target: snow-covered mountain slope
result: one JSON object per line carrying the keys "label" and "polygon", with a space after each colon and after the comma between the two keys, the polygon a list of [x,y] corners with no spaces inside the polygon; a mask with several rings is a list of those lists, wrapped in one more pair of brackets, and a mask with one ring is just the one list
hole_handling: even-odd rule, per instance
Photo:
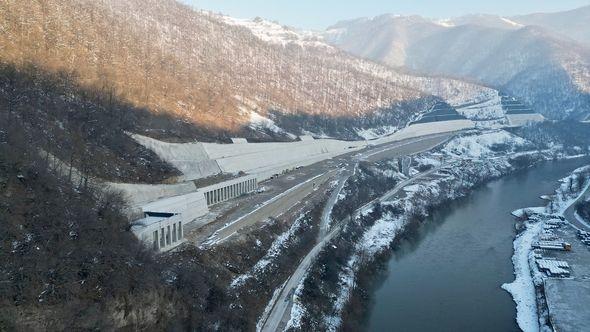
{"label": "snow-covered mountain slope", "polygon": [[528,15],[516,16],[509,19],[524,25],[534,25],[546,28],[551,31],[585,44],[590,44],[590,5],[587,6],[567,11],[554,13],[537,13]]}
{"label": "snow-covered mountain slope", "polygon": [[[45,70],[75,72],[80,84],[113,94],[137,106],[172,118],[165,127],[153,120],[145,134],[157,133],[162,138],[175,129],[175,123],[193,124],[207,132],[225,132],[227,137],[246,136],[261,139],[290,139],[288,133],[297,134],[307,131],[345,138],[358,138],[357,132],[380,127],[402,127],[440,99],[453,103],[465,103],[484,100],[496,92],[480,85],[442,78],[418,77],[401,73],[384,66],[357,58],[328,45],[312,34],[298,31],[264,20],[243,21],[196,10],[172,0],[50,0],[41,2],[30,0],[9,0],[0,2],[0,61],[13,64],[32,63]],[[21,24],[22,18],[26,18],[26,24]]]}
{"label": "snow-covered mountain slope", "polygon": [[417,17],[405,17],[390,15],[384,15],[371,19],[361,19],[343,22],[328,29],[323,36],[331,44],[353,54],[394,67],[404,66],[416,72],[455,77],[471,80],[495,87],[526,102],[545,115],[554,118],[574,117],[581,118],[590,112],[590,49],[571,40],[563,38],[558,34],[537,26],[527,26],[515,19],[489,15],[473,15],[447,20],[434,20]]}

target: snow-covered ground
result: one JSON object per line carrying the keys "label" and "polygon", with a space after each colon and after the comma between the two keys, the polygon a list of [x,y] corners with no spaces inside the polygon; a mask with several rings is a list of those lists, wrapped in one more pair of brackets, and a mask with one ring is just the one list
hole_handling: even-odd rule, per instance
{"label": "snow-covered ground", "polygon": [[457,112],[462,115],[472,120],[488,120],[505,119],[505,112],[502,107],[501,97],[497,93],[497,95],[490,99],[482,103],[473,104],[457,108]]}
{"label": "snow-covered ground", "polygon": [[227,16],[221,16],[225,23],[232,25],[242,26],[247,28],[258,38],[269,43],[285,46],[290,44],[302,46],[309,46],[327,48],[332,49],[332,47],[323,42],[322,38],[313,32],[297,30],[293,28],[282,25],[278,23],[258,18],[252,20],[246,19],[240,19]]}
{"label": "snow-covered ground", "polygon": [[248,279],[253,278],[263,272],[272,261],[280,256],[282,251],[288,246],[290,242],[294,241],[296,233],[305,225],[305,214],[301,214],[287,231],[278,236],[273,242],[264,257],[257,262],[247,273],[240,275],[233,280],[230,285],[230,288],[236,288],[242,286]]}
{"label": "snow-covered ground", "polygon": [[249,111],[243,110],[248,113],[249,117],[249,127],[255,130],[268,130],[274,133],[281,134],[285,135],[293,139],[297,138],[297,136],[291,133],[286,132],[285,130],[281,128],[272,120],[266,117],[265,117],[254,111]]}
{"label": "snow-covered ground", "polygon": [[575,170],[571,175],[561,180],[561,184],[547,207],[522,208],[513,212],[516,217],[535,216],[524,222],[525,230],[518,235],[514,242],[514,254],[512,259],[514,267],[515,281],[503,285],[502,288],[509,292],[517,305],[517,321],[521,329],[526,332],[540,330],[537,298],[535,277],[531,272],[536,270],[534,263],[532,244],[538,237],[543,228],[545,221],[559,216],[563,217],[564,212],[575,203],[588,188],[587,177],[590,172],[590,165]]}
{"label": "snow-covered ground", "polygon": [[384,127],[365,129],[359,129],[356,131],[357,135],[361,137],[366,140],[371,140],[387,136],[392,134],[396,132],[399,128],[394,126],[382,126]]}
{"label": "snow-covered ground", "polygon": [[[511,170],[512,166],[507,162],[507,157],[490,159],[485,163],[476,163],[469,161],[462,161],[453,153],[445,152],[446,147],[442,150],[450,163],[430,176],[404,188],[405,194],[388,202],[382,204],[384,214],[363,232],[345,266],[341,267],[338,278],[338,292],[329,296],[334,299],[331,309],[325,314],[323,325],[327,331],[337,331],[341,323],[341,314],[349,300],[351,293],[355,286],[356,276],[363,264],[389,249],[392,243],[403,230],[415,212],[427,216],[429,207],[447,199],[453,199],[466,195],[469,189],[477,184],[477,180],[499,176]],[[493,134],[496,139],[487,138],[491,133],[483,134],[484,138],[472,137],[468,139],[456,138],[457,142],[451,141],[446,144],[457,148],[461,143],[466,145],[461,150],[466,152],[472,142],[504,142],[507,136],[511,141],[518,141],[507,133]],[[427,165],[440,166],[440,154],[426,153],[416,157],[420,165]],[[363,213],[367,215],[373,211],[372,207]],[[374,173],[383,175],[387,170]],[[305,310],[304,306],[299,305],[299,310]],[[458,163],[462,163],[462,167],[457,167]],[[392,211],[404,211],[402,214]]]}
{"label": "snow-covered ground", "polygon": [[466,135],[452,140],[444,147],[443,152],[450,156],[453,156],[463,158],[478,158],[493,156],[497,151],[493,150],[502,147],[504,153],[510,153],[531,144],[529,142],[522,138],[503,130],[495,130],[482,133],[476,133],[472,135]]}
{"label": "snow-covered ground", "polygon": [[512,296],[517,306],[517,322],[519,326],[523,331],[528,332],[539,331],[539,321],[537,311],[536,295],[534,282],[530,272],[529,263],[529,256],[531,253],[531,246],[535,238],[543,228],[543,223],[538,222],[536,223],[526,223],[526,230],[519,234],[514,243],[514,253],[512,259],[516,276],[513,282],[502,285],[502,288],[509,292]]}

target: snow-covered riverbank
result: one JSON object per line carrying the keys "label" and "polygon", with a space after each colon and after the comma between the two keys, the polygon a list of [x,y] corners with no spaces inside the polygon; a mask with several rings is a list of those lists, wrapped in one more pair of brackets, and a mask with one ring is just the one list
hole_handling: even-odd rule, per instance
{"label": "snow-covered riverbank", "polygon": [[[437,151],[425,153],[417,156],[412,173],[442,165],[437,171],[405,188],[400,194],[370,211],[345,227],[342,237],[325,248],[323,255],[309,273],[307,282],[302,283],[301,293],[313,293],[314,297],[301,298],[302,302],[296,306],[299,312],[305,311],[308,319],[300,320],[290,327],[294,329],[307,329],[336,330],[341,327],[343,314],[354,292],[359,271],[365,266],[369,265],[389,250],[398,237],[402,235],[407,228],[418,220],[423,220],[432,209],[445,202],[466,196],[475,187],[492,179],[500,177],[515,170],[527,167],[544,158],[533,150],[525,140],[503,131],[490,131],[482,133],[472,133],[452,140]],[[338,271],[334,276],[328,278],[324,275],[326,266]],[[381,174],[389,174],[397,171],[393,169],[382,169]],[[337,257],[337,265],[330,261],[330,257]],[[334,279],[334,285],[330,284],[326,279]],[[352,247],[352,251],[342,247]],[[346,234],[355,232],[359,234]],[[343,241],[345,237],[349,242]],[[309,301],[317,303],[305,303]]]}
{"label": "snow-covered riverbank", "polygon": [[533,242],[537,241],[548,222],[565,220],[564,212],[571,207],[588,188],[590,184],[590,165],[575,170],[571,175],[561,180],[560,185],[546,207],[530,208],[525,208],[512,212],[515,216],[523,221],[524,230],[518,234],[514,242],[514,253],[513,258],[515,281],[508,284],[504,284],[502,288],[508,291],[512,296],[517,306],[517,321],[520,328],[524,331],[552,331],[551,327],[546,324],[549,320],[547,310],[541,302],[545,301],[542,289],[545,276],[540,272],[535,264]]}

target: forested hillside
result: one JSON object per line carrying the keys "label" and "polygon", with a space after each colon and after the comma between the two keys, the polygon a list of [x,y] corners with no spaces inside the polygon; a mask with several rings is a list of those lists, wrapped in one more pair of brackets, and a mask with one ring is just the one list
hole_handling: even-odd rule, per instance
{"label": "forested hillside", "polygon": [[[427,109],[433,102],[432,95],[447,99],[474,100],[490,93],[489,89],[457,81],[414,77],[400,74],[380,66],[356,59],[322,43],[274,43],[257,37],[248,27],[230,23],[223,17],[197,11],[172,0],[124,0],[52,0],[39,2],[30,0],[10,0],[0,3],[0,61],[18,68],[32,64],[35,68],[49,73],[66,72],[73,82],[85,89],[114,97],[135,107],[144,108],[155,114],[171,116],[178,119],[163,126],[151,123],[136,129],[149,135],[169,138],[180,132],[185,140],[197,138],[204,140],[218,139],[235,135],[273,139],[286,138],[285,132],[254,131],[248,124],[259,115],[271,117],[270,112],[280,113],[283,121],[305,117],[340,119],[348,126],[346,137],[354,138],[354,127],[385,123],[390,126],[404,126],[416,113]],[[199,136],[178,129],[176,123],[186,123],[198,128]]]}

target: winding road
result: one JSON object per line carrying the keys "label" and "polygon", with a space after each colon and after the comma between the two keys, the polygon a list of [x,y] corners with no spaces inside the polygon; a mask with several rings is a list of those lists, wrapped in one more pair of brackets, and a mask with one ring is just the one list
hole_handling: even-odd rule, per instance
{"label": "winding road", "polygon": [[[453,135],[447,135],[427,140],[428,144],[423,140],[371,151],[368,153],[357,155],[354,165],[349,165],[342,171],[337,189],[333,191],[327,202],[323,212],[318,242],[303,259],[295,271],[283,286],[278,296],[268,304],[270,312],[266,317],[262,317],[261,332],[282,331],[290,319],[291,310],[293,303],[293,297],[295,290],[304,279],[309,269],[324,246],[333,239],[350,219],[349,217],[335,224],[331,230],[326,226],[330,224],[331,212],[344,185],[349,176],[353,173],[358,164],[359,160],[375,160],[399,156],[411,155],[427,151],[447,141]],[[381,196],[367,203],[354,211],[353,219],[376,203],[387,201],[405,187],[416,181],[432,174],[441,169],[438,167],[422,173],[398,183],[395,187]]]}
{"label": "winding road", "polygon": [[576,215],[576,207],[577,203],[584,200],[590,196],[590,183],[586,187],[584,192],[579,196],[575,202],[574,202],[564,211],[563,216],[567,219],[569,223],[581,230],[590,231],[590,227],[589,224],[578,219]]}

